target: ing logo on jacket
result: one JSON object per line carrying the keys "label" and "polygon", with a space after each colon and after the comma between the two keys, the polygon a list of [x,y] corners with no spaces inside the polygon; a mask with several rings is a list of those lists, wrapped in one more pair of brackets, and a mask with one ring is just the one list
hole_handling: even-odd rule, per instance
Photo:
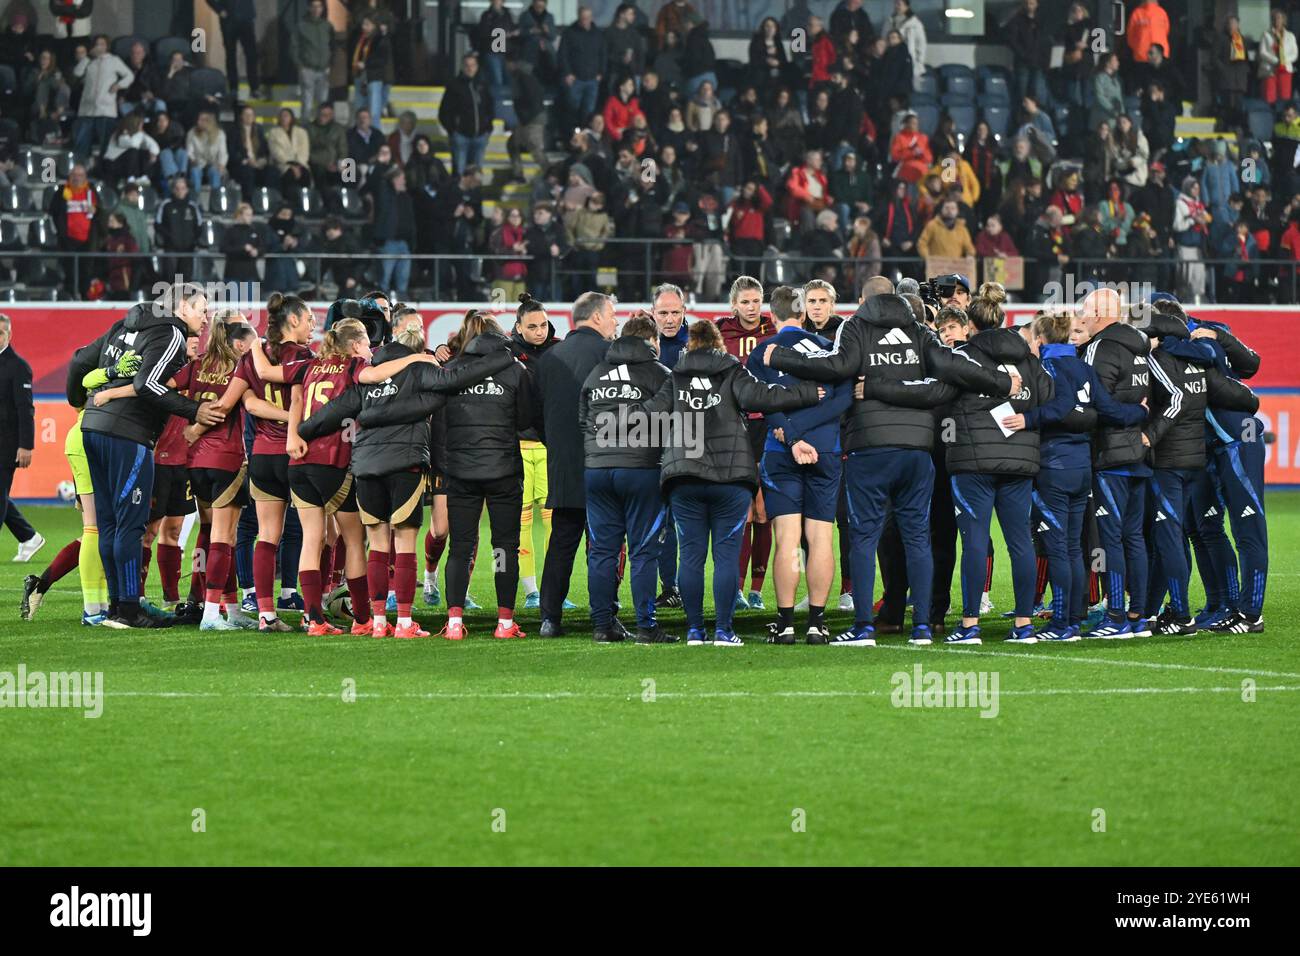
{"label": "ing logo on jacket", "polygon": [[504,395],[504,387],[497,383],[490,376],[480,382],[463,390],[460,394],[467,395],[476,395],[499,396]]}

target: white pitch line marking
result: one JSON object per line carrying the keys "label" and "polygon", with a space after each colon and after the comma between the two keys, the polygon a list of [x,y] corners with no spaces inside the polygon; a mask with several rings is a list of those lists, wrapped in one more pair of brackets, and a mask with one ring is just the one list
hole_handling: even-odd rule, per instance
{"label": "white pitch line marking", "polygon": [[938,646],[929,650],[903,645],[878,645],[878,649],[885,649],[923,653],[951,653],[987,657],[1002,657],[1051,662],[1068,661],[1073,663],[1136,667],[1164,670],[1180,670],[1205,673],[1230,674],[1287,679],[1300,679],[1300,673],[1268,671],[1249,668],[1237,668],[1158,662],[1136,660],[1120,658],[1097,658],[1048,652],[1040,653],[974,650],[976,649]]}

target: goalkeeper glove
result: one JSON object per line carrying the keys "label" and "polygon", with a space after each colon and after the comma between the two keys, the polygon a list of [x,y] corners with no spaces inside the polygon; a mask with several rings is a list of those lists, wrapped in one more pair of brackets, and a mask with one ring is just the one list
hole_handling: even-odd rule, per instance
{"label": "goalkeeper glove", "polygon": [[133,379],[140,369],[142,362],[142,357],[133,350],[127,350],[119,359],[114,368],[114,378]]}
{"label": "goalkeeper glove", "polygon": [[89,372],[83,377],[82,382],[83,387],[89,391],[93,391],[106,385],[109,379],[109,369],[98,368]]}

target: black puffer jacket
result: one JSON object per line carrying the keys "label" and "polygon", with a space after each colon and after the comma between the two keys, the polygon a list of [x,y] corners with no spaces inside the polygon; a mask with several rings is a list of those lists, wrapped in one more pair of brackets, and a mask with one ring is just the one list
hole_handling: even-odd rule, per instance
{"label": "black puffer jacket", "polygon": [[1009,328],[996,328],[980,332],[959,349],[985,368],[1017,373],[1023,382],[1020,391],[1010,397],[992,397],[966,392],[952,404],[953,439],[947,448],[947,469],[950,474],[975,473],[1028,478],[1037,475],[1039,468],[1039,431],[1023,428],[1006,437],[990,411],[1007,402],[1017,414],[1051,401],[1055,391],[1054,382],[1017,331]]}
{"label": "black puffer jacket", "polygon": [[[1250,388],[1197,361],[1169,354],[1162,340],[1162,345],[1149,354],[1151,376],[1150,415],[1146,429],[1152,453],[1153,467],[1160,469],[1202,469],[1206,462],[1206,410],[1208,405],[1251,414],[1258,410],[1259,400]],[[1163,339],[1183,340],[1189,337],[1184,321],[1157,313],[1151,317],[1149,335]]]}
{"label": "black puffer jacket", "polygon": [[[498,336],[497,348],[462,362],[451,362],[444,369],[430,363],[416,363],[384,382],[350,387],[301,423],[298,434],[307,440],[345,428],[352,422],[359,426],[354,442],[351,470],[357,477],[377,477],[430,465],[430,415],[443,408],[448,393],[472,386],[514,364],[513,357]],[[412,350],[394,341],[377,351],[372,362],[376,365],[413,354]]]}
{"label": "black puffer jacket", "polygon": [[[813,381],[836,382],[865,376],[865,397],[851,406],[843,426],[843,448],[848,452],[871,447],[893,447],[929,450],[934,446],[934,418],[930,409],[954,395],[942,382],[963,389],[1004,396],[1010,391],[1010,377],[995,368],[985,368],[967,356],[943,346],[928,329],[916,322],[909,303],[899,295],[875,295],[860,306],[854,316],[840,325],[832,352],[807,354],[783,347],[772,351],[771,367]],[[917,404],[893,404],[888,397],[873,397],[870,386],[875,383],[900,387],[903,382],[918,383],[912,394]]]}
{"label": "black puffer jacket", "polygon": [[661,486],[667,492],[673,482],[684,478],[720,483],[742,483],[756,490],[759,477],[749,442],[745,411],[766,413],[792,410],[813,405],[818,401],[817,385],[806,381],[792,388],[761,383],[735,357],[721,350],[699,350],[684,352],[657,394],[640,408],[648,414],[672,412],[670,437],[663,450]]}
{"label": "black puffer jacket", "polygon": [[612,343],[604,361],[593,370],[584,383],[579,405],[579,418],[583,426],[586,468],[659,468],[662,452],[657,433],[644,413],[628,413],[625,409],[654,396],[669,376],[669,370],[659,363],[656,351],[647,340],[633,336],[622,336]]}
{"label": "black puffer jacket", "polygon": [[[536,382],[536,362],[547,350],[558,342],[553,324],[548,322],[548,333],[546,339],[538,345],[533,345],[525,341],[517,331],[511,333],[509,340],[512,353],[524,366],[529,373],[530,386],[533,390],[532,403],[540,407],[541,397]],[[539,427],[531,427],[522,431],[519,436],[521,440],[542,442],[542,433]]]}
{"label": "black puffer jacket", "polygon": [[[1138,404],[1150,394],[1150,376],[1148,366],[1149,341],[1143,333],[1126,324],[1117,322],[1098,332],[1084,348],[1083,359],[1095,369],[1099,382],[1117,401],[1128,404]],[[1146,456],[1146,448],[1142,441],[1142,425],[1120,426],[1102,423],[1096,433],[1093,452],[1093,468],[1098,471],[1125,467],[1143,462]]]}
{"label": "black puffer jacket", "polygon": [[[511,355],[511,364],[449,397],[444,412],[446,427],[446,473],[451,477],[467,481],[484,481],[522,473],[519,433],[536,425],[540,410],[533,402],[529,373]],[[493,332],[485,332],[474,339],[447,367],[450,371],[478,356],[485,356],[507,345],[505,337]]]}
{"label": "black puffer jacket", "polygon": [[80,384],[84,374],[98,367],[106,368],[115,365],[125,351],[134,350],[143,361],[133,381],[137,395],[110,402],[103,406],[86,405],[81,430],[120,437],[152,448],[171,414],[194,422],[200,404],[167,387],[167,383],[187,362],[186,346],[187,328],[179,318],[160,309],[155,312],[155,303],[141,303],[132,307],[125,317],[114,324],[104,335],[76,353],[69,369],[67,400],[74,405],[86,404],[86,394]]}

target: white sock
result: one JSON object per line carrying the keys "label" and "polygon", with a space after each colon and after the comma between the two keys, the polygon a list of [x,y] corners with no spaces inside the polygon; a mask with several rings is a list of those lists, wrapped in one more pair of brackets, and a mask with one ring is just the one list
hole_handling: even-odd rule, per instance
{"label": "white sock", "polygon": [[449,615],[448,622],[448,626],[458,626],[462,625],[462,617],[458,615]]}
{"label": "white sock", "polygon": [[272,611],[263,611],[259,613],[259,619],[268,623],[275,621],[277,618],[276,612]]}
{"label": "white sock", "polygon": [[499,618],[498,621],[498,626],[503,629],[509,629],[514,623],[513,619]]}
{"label": "white sock", "polygon": [[410,627],[413,622],[411,616],[404,617],[398,616],[397,623],[398,627]]}
{"label": "white sock", "polygon": [[373,629],[381,630],[385,628],[387,624],[386,615],[374,615],[373,620]]}
{"label": "white sock", "polygon": [[235,603],[225,603],[226,616],[228,620],[251,620],[242,610],[239,604]]}
{"label": "white sock", "polygon": [[246,588],[242,590],[242,597],[246,599],[251,595],[255,594],[255,588]]}
{"label": "white sock", "polygon": [[203,621],[211,621],[219,619],[221,615],[221,603],[217,602],[205,601],[204,606]]}
{"label": "white sock", "polygon": [[537,591],[535,576],[530,576],[522,579],[522,588],[525,595],[527,595]]}
{"label": "white sock", "polygon": [[432,571],[426,571],[424,574],[424,587],[427,589],[436,587],[437,575],[436,569]]}
{"label": "white sock", "polygon": [[296,589],[292,587],[281,587],[280,594],[280,599],[287,599],[292,597],[296,593]]}

